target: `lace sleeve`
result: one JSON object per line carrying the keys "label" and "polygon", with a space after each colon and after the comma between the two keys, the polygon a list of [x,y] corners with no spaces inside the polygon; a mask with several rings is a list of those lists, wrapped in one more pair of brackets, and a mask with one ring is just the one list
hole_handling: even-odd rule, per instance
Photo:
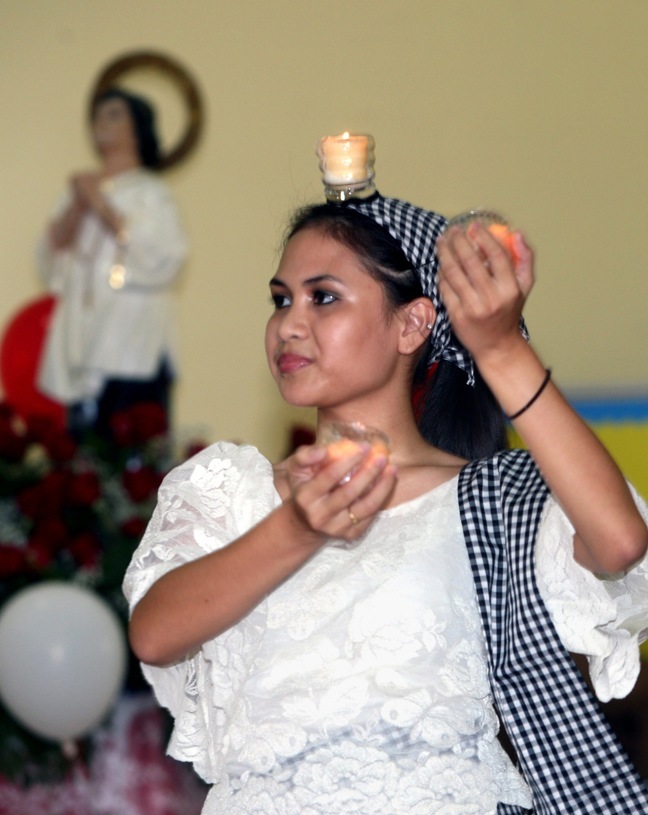
{"label": "lace sleeve", "polygon": [[[640,670],[639,644],[648,638],[648,555],[623,576],[600,578],[582,567],[574,560],[572,543],[574,530],[567,517],[554,499],[550,499],[545,509],[536,547],[536,573],[540,591],[563,643],[569,651],[587,655],[590,675],[596,694],[604,703],[613,698],[623,698],[632,690]],[[631,486],[637,507],[648,523],[648,506]]]}
{"label": "lace sleeve", "polygon": [[[222,443],[213,445],[171,472],[165,479],[159,491],[157,508],[126,572],[123,588],[131,610],[153,583],[170,570],[225,546],[264,518],[280,502],[274,487],[271,464],[253,447]],[[169,709],[176,721],[167,752],[178,760],[191,762],[203,780],[213,783],[220,775],[223,751],[219,749],[236,695],[260,642],[265,611],[262,604],[242,622],[182,661],[163,668],[142,664],[144,676],[151,685],[160,704]]]}

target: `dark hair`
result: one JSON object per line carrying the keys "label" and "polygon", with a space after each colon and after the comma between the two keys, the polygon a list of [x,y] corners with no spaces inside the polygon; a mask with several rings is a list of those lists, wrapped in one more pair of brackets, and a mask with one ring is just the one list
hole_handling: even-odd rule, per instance
{"label": "dark hair", "polygon": [[[468,386],[466,374],[450,362],[440,361],[433,375],[429,376],[426,348],[422,350],[413,377],[413,387],[419,398],[416,412],[419,429],[429,443],[452,454],[471,460],[490,456],[507,446],[505,422],[501,409],[477,370],[475,370],[475,386]],[[388,311],[392,312],[424,294],[420,278],[408,260],[399,243],[389,232],[369,217],[351,208],[327,204],[306,207],[297,211],[288,226],[284,244],[297,233],[308,228],[316,229],[352,250],[370,275],[383,286]]]}
{"label": "dark hair", "polygon": [[120,99],[127,105],[133,124],[137,141],[138,151],[141,164],[150,169],[156,169],[160,167],[161,159],[159,142],[156,130],[155,112],[153,108],[144,98],[115,87],[107,90],[97,97],[93,102],[91,112],[91,119],[93,119],[99,106],[112,99]]}

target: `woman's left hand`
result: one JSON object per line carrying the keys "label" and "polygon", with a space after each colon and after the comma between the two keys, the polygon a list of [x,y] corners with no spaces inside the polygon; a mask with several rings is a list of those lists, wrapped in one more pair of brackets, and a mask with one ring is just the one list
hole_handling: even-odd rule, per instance
{"label": "woman's left hand", "polygon": [[520,232],[510,233],[512,254],[480,222],[473,222],[466,232],[452,227],[437,240],[437,251],[440,263],[438,282],[440,295],[446,307],[454,332],[479,365],[480,359],[494,352],[504,351],[523,339],[518,328],[523,305],[534,283],[533,253]]}
{"label": "woman's left hand", "polygon": [[533,285],[533,253],[519,232],[512,233],[512,254],[481,224],[473,223],[466,233],[450,228],[437,242],[440,263],[439,292],[446,306],[454,332],[472,355],[486,383],[506,414],[515,414],[516,430],[533,456],[547,484],[575,529],[573,553],[582,566],[598,574],[613,574],[626,570],[645,555],[648,536],[645,523],[636,508],[632,496],[620,471],[599,440],[551,382],[541,390],[541,399],[533,399],[546,374],[543,364],[519,331],[519,320],[523,305]]}

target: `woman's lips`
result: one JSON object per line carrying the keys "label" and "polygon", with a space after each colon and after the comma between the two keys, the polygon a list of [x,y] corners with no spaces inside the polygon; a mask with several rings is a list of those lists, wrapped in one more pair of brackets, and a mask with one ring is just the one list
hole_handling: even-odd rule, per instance
{"label": "woman's lips", "polygon": [[278,368],[281,374],[289,374],[301,369],[311,364],[311,360],[302,356],[294,354],[281,354],[277,361]]}

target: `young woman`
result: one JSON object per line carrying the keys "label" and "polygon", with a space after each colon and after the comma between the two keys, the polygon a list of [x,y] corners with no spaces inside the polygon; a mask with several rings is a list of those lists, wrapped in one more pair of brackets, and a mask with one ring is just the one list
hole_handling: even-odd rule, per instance
{"label": "young woman", "polygon": [[[274,467],[253,447],[216,444],[170,473],[160,491],[158,509],[126,575],[125,590],[132,607],[130,640],[159,699],[176,717],[169,753],[192,763],[211,788],[203,813],[285,815],[474,813],[639,812],[648,804],[647,793],[595,707],[561,643],[597,657],[595,675],[603,692],[626,693],[636,677],[637,613],[646,613],[646,507],[631,491],[606,452],[565,401],[525,337],[520,311],[533,283],[533,254],[520,233],[513,234],[516,262],[483,226],[442,234],[444,219],[403,202],[376,195],[367,201],[314,207],[296,215],[270,287],[274,308],[266,330],[266,353],[279,390],[289,404],[318,407],[318,435],[334,422],[363,422],[389,436],[391,455],[358,444],[341,456],[316,443]],[[519,771],[499,746],[493,696],[519,755]],[[509,415],[532,452],[506,452],[502,412]],[[612,592],[595,575],[616,575]],[[591,613],[573,612],[581,597]]]}
{"label": "young woman", "polygon": [[155,401],[167,410],[175,363],[172,287],[186,258],[186,238],[169,188],[155,173],[161,163],[153,109],[143,98],[116,88],[106,91],[93,105],[91,123],[93,141],[100,160],[100,168],[74,174],[64,195],[60,198],[39,248],[37,265],[46,287],[57,296],[57,305],[48,336],[39,375],[39,388],[68,407],[70,428],[78,433],[90,428],[108,435],[112,414],[140,401]]}

